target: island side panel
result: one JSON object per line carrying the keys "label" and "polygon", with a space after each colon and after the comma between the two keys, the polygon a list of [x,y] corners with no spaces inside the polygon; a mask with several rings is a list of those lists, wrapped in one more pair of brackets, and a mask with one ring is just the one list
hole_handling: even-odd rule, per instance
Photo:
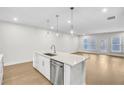
{"label": "island side panel", "polygon": [[71,67],[68,65],[64,64],[64,85],[70,85],[71,77],[70,79],[71,71]]}
{"label": "island side panel", "polygon": [[71,85],[83,85],[85,81],[84,80],[85,71],[84,70],[84,63],[86,62],[82,62],[78,64],[73,67],[72,66],[71,73]]}
{"label": "island side panel", "polygon": [[67,85],[84,85],[86,80],[85,81],[86,72],[85,68],[86,69],[85,63],[86,65],[86,62],[82,62],[73,66],[65,65],[64,66],[64,84]]}
{"label": "island side panel", "polygon": [[86,62],[87,61],[83,62],[82,66],[84,67],[82,68],[83,70],[83,84],[86,85]]}

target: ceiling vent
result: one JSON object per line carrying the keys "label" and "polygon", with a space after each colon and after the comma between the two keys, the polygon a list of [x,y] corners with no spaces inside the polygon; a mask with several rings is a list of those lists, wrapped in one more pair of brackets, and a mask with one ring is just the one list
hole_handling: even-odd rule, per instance
{"label": "ceiling vent", "polygon": [[108,20],[113,20],[117,17],[113,16],[111,16],[106,19]]}

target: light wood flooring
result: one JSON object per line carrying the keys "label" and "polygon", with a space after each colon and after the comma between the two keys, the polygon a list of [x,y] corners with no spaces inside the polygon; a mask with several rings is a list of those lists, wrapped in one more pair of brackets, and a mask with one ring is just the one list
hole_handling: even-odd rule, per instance
{"label": "light wood flooring", "polygon": [[[84,53],[76,53],[76,54],[84,56],[89,56],[89,59],[86,64],[86,84],[91,85],[112,85],[123,84],[124,86],[124,58],[120,57],[111,56],[103,55],[92,54]],[[11,66],[8,66],[4,68],[4,84],[7,85],[51,85],[51,83],[45,78],[36,70],[32,67],[32,63],[30,61],[29,63],[25,63]]]}
{"label": "light wood flooring", "polygon": [[6,66],[4,69],[4,85],[49,85],[51,84],[45,77],[32,67],[32,62],[27,62],[29,63],[24,63],[10,66]]}
{"label": "light wood flooring", "polygon": [[120,84],[118,85],[123,84],[124,86],[124,58],[122,57],[109,56],[105,55],[90,54],[86,53],[75,53],[83,56],[89,56],[89,60],[87,61],[86,68],[86,84],[93,85],[116,85]]}

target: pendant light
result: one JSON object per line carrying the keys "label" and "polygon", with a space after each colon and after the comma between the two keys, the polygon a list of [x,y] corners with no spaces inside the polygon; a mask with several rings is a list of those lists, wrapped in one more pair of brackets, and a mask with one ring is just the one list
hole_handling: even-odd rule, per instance
{"label": "pendant light", "polygon": [[71,13],[71,28],[70,32],[73,36],[74,33],[74,29],[73,20],[73,13],[74,7],[70,7]]}
{"label": "pendant light", "polygon": [[58,25],[58,19],[59,15],[56,15],[57,23],[57,28],[56,35],[58,38],[59,34]]}

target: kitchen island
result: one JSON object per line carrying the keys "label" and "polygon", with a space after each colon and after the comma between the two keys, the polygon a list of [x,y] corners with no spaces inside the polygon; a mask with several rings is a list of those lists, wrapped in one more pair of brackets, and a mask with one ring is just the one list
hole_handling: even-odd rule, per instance
{"label": "kitchen island", "polygon": [[[85,84],[85,80],[86,70],[85,72],[86,66],[85,66],[87,58],[85,58],[85,57],[69,53],[61,52],[59,52],[55,53],[55,54],[48,51],[47,52],[41,51],[36,51],[34,52],[33,61],[33,67],[36,69],[50,81],[52,82],[50,83],[57,85],[61,84],[66,85],[81,85]],[[55,70],[53,74],[53,70],[52,72],[53,67],[51,63],[52,63],[55,62],[58,64],[62,64],[64,65],[59,67],[61,67],[60,69],[57,65],[56,70],[56,72]],[[63,70],[62,68],[63,66]]]}

